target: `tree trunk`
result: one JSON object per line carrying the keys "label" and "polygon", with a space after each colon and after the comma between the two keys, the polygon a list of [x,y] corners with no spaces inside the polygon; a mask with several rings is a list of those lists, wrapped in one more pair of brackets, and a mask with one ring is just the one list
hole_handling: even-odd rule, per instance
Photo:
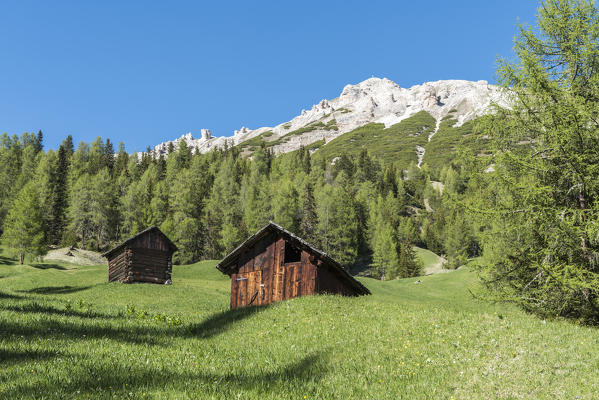
{"label": "tree trunk", "polygon": [[22,251],[20,254],[20,260],[19,258],[20,265],[23,265],[24,263],[24,255],[25,255]]}

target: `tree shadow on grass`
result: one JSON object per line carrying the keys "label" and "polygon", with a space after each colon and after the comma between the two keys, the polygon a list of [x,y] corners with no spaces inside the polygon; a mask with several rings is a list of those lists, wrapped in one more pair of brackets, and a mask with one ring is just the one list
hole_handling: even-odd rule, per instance
{"label": "tree shadow on grass", "polygon": [[5,256],[1,256],[0,254],[0,265],[15,265],[17,264],[16,260],[10,258]]}
{"label": "tree shadow on grass", "polygon": [[104,314],[90,310],[84,311],[79,311],[71,309],[60,309],[50,305],[41,304],[34,302],[33,303],[13,305],[0,305],[0,310],[22,313],[35,313],[62,316],[96,319],[108,319],[123,318],[117,315]]}
{"label": "tree shadow on grass", "polygon": [[33,268],[45,270],[48,269],[67,270],[69,269],[65,267],[57,264],[51,264],[39,263],[37,264],[29,264],[29,266],[33,267]]}
{"label": "tree shadow on grass", "polygon": [[154,368],[129,364],[120,364],[102,367],[101,360],[88,360],[85,354],[76,356],[69,371],[65,371],[62,375],[68,374],[68,381],[59,376],[55,376],[36,383],[26,381],[16,387],[15,394],[25,398],[34,397],[44,394],[50,396],[61,393],[92,393],[99,398],[108,395],[123,395],[138,391],[164,390],[163,395],[183,387],[187,393],[201,394],[213,398],[231,398],[240,391],[252,391],[265,394],[292,390],[299,393],[306,393],[328,373],[327,353],[311,353],[296,361],[281,365],[270,365],[265,372],[229,372],[215,373],[186,371],[182,373],[162,366]]}
{"label": "tree shadow on grass", "polygon": [[[82,311],[71,309],[63,309],[50,305],[34,302],[22,304],[0,304],[0,311],[14,312],[22,315],[29,314],[41,314],[47,317],[30,324],[11,321],[0,321],[0,338],[4,335],[22,336],[30,338],[67,338],[72,339],[101,338],[139,344],[164,345],[170,338],[185,337],[194,337],[202,339],[207,339],[222,333],[229,329],[234,324],[254,314],[267,308],[267,306],[240,308],[216,314],[197,324],[178,327],[158,324],[150,319],[138,321],[148,325],[142,326],[135,326],[136,322],[125,316],[117,314],[106,314],[90,310]],[[132,321],[134,325],[122,326],[112,326],[106,322],[111,320]],[[68,319],[73,317],[78,319]]]}
{"label": "tree shadow on grass", "polygon": [[6,366],[24,362],[27,362],[35,360],[47,360],[59,356],[59,353],[52,351],[20,351],[0,349],[0,362],[2,366]]}
{"label": "tree shadow on grass", "polygon": [[30,339],[84,340],[94,339],[106,339],[113,340],[125,343],[151,345],[163,345],[162,336],[169,333],[154,327],[130,327],[116,326],[105,322],[98,323],[92,319],[85,321],[68,321],[48,319],[39,319],[34,323],[21,321],[17,322],[13,321],[0,321],[0,336],[4,339],[12,338],[16,340],[22,337]]}
{"label": "tree shadow on grass", "polygon": [[23,300],[27,298],[22,296],[10,294],[8,293],[0,292],[0,299],[4,299],[19,300]]}
{"label": "tree shadow on grass", "polygon": [[27,290],[20,290],[18,291],[24,293],[50,295],[48,294],[68,294],[83,291],[93,287],[93,285],[85,286],[70,286],[49,286],[39,287]]}
{"label": "tree shadow on grass", "polygon": [[201,338],[209,338],[219,334],[227,330],[235,323],[249,317],[258,312],[264,311],[268,308],[268,304],[263,306],[256,306],[240,308],[229,310],[212,315],[200,323],[191,325],[188,329],[188,334]]}

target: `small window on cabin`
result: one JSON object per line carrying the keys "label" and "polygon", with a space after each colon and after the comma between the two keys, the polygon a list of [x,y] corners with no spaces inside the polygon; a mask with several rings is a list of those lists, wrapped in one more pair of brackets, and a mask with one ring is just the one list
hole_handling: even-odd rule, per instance
{"label": "small window on cabin", "polygon": [[285,246],[285,254],[284,263],[290,263],[297,262],[301,261],[301,250],[292,246],[290,243],[286,243]]}

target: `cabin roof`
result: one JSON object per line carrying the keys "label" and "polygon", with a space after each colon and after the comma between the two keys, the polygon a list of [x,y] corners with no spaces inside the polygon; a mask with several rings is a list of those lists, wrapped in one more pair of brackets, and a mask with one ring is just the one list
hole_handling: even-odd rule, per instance
{"label": "cabin roof", "polygon": [[238,246],[216,265],[216,268],[224,274],[230,275],[235,267],[237,259],[245,249],[253,246],[270,232],[276,232],[280,233],[288,240],[292,242],[297,246],[304,249],[310,253],[315,254],[322,260],[331,267],[347,282],[352,286],[361,294],[370,294],[369,290],[351,275],[334,259],[329,255],[323,251],[318,249],[299,237],[275,223],[271,221],[252,236],[251,236]]}
{"label": "cabin roof", "polygon": [[122,249],[128,244],[134,240],[150,232],[155,231],[163,237],[171,251],[174,252],[178,250],[177,246],[156,226],[152,226],[148,228],[129,238],[110,250],[102,254],[103,257],[108,257],[112,254]]}

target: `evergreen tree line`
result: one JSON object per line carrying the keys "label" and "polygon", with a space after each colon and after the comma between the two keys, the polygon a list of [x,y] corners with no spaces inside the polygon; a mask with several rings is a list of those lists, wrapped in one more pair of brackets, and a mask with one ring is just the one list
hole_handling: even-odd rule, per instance
{"label": "evergreen tree line", "polygon": [[56,151],[43,151],[41,134],[0,137],[0,172],[5,183],[0,194],[0,216],[3,244],[18,254],[42,255],[50,245],[79,247],[100,252],[154,224],[176,243],[180,250],[175,256],[175,262],[184,263],[221,258],[248,236],[271,220],[296,233],[331,255],[343,265],[356,271],[368,268],[375,277],[382,279],[415,276],[422,272],[412,247],[417,245],[448,256],[450,266],[458,266],[477,253],[476,240],[470,231],[471,227],[448,194],[464,192],[459,186],[460,174],[450,166],[439,173],[446,182],[442,193],[431,184],[428,171],[412,165],[407,171],[383,164],[371,157],[365,149],[353,160],[344,155],[329,161],[304,149],[275,157],[269,149],[261,147],[250,157],[243,157],[236,146],[200,154],[182,141],[170,148],[167,156],[156,156],[151,152],[128,154],[121,142],[116,153],[110,140],[95,139],[91,144],[82,142],[74,149],[72,137],[67,137]]}

